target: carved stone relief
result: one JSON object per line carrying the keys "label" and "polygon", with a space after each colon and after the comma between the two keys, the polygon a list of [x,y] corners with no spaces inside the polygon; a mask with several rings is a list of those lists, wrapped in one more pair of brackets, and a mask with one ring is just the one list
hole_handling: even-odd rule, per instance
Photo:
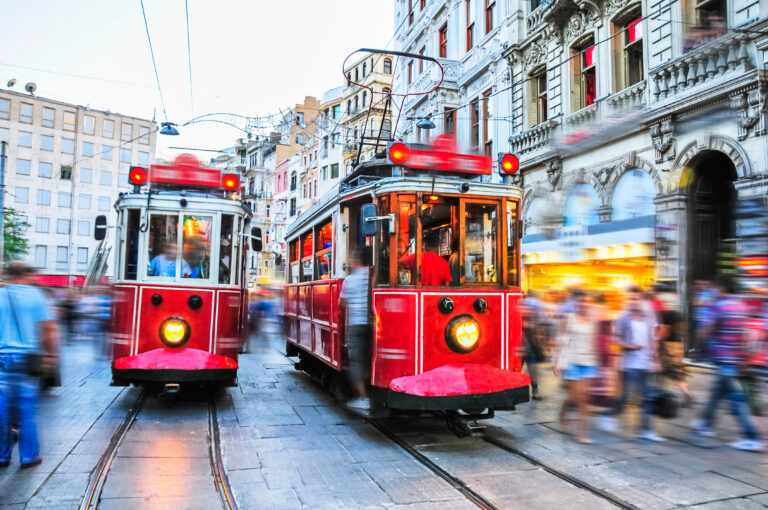
{"label": "carved stone relief", "polygon": [[555,191],[560,181],[562,173],[562,165],[560,159],[554,159],[549,161],[547,165],[547,179],[550,184],[551,191]]}
{"label": "carved stone relief", "polygon": [[585,33],[587,29],[591,28],[595,25],[599,18],[597,12],[591,4],[583,4],[583,8],[576,13],[572,15],[566,23],[563,30],[565,42],[570,42],[576,39]]}
{"label": "carved stone relief", "polygon": [[730,104],[732,111],[736,114],[737,120],[738,140],[745,140],[749,135],[752,129],[755,135],[760,135],[766,133],[766,125],[765,112],[761,110],[760,106],[765,98],[765,90],[754,89],[750,91],[743,91],[735,93],[730,96]]}
{"label": "carved stone relief", "polygon": [[611,15],[625,7],[629,2],[628,0],[607,0],[604,5],[604,8],[606,15]]}
{"label": "carved stone relief", "polygon": [[675,158],[674,141],[675,141],[673,124],[672,119],[668,118],[652,125],[650,131],[652,141],[655,152],[655,163],[661,163],[665,160],[671,160]]}
{"label": "carved stone relief", "polygon": [[525,66],[529,69],[534,67],[546,59],[546,50],[535,40],[530,46],[525,53]]}

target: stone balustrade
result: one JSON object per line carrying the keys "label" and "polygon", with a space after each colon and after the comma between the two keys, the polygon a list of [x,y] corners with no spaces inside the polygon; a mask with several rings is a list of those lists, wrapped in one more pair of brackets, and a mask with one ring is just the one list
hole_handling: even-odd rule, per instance
{"label": "stone balustrade", "polygon": [[643,80],[609,97],[607,101],[610,106],[615,109],[632,109],[646,106],[647,101],[646,94],[647,82]]}
{"label": "stone balustrade", "polygon": [[527,16],[526,21],[527,33],[529,34],[541,23],[543,19],[543,15],[546,8],[546,5],[540,5],[535,9]]}
{"label": "stone balustrade", "polygon": [[599,103],[593,103],[593,104],[579,110],[565,117],[565,123],[571,126],[587,122],[590,122],[596,119],[599,106]]}
{"label": "stone balustrade", "polygon": [[553,138],[553,132],[557,122],[550,120],[533,127],[519,134],[511,136],[509,140],[512,152],[518,156],[548,148]]}
{"label": "stone balustrade", "polygon": [[747,36],[737,33],[732,33],[693,49],[676,59],[658,66],[650,71],[650,78],[653,82],[651,91],[652,101],[656,102],[678,95],[694,88],[704,86],[727,75],[740,73],[753,67],[747,46],[749,40]]}

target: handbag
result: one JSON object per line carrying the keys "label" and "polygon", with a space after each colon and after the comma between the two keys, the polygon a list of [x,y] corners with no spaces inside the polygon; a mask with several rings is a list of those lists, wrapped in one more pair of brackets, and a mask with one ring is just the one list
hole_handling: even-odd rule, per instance
{"label": "handbag", "polygon": [[[40,352],[31,352],[26,354],[23,366],[24,371],[28,376],[35,377],[41,377],[47,374],[47,371],[44,367],[44,354]],[[14,301],[11,297],[11,292],[9,288],[6,288],[6,296],[7,296],[15,326],[20,338],[23,339],[23,335],[15,309]]]}

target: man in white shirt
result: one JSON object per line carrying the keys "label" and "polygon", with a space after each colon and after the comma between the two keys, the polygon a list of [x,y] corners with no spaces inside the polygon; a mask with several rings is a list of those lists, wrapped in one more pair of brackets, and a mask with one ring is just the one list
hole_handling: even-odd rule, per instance
{"label": "man in white shirt", "polygon": [[349,255],[350,273],[343,282],[340,297],[340,305],[346,312],[345,342],[347,349],[349,364],[349,377],[357,397],[348,403],[349,407],[364,410],[370,410],[370,402],[367,392],[366,383],[370,366],[368,351],[370,332],[368,309],[369,279],[369,268],[362,264],[361,254],[357,250]]}

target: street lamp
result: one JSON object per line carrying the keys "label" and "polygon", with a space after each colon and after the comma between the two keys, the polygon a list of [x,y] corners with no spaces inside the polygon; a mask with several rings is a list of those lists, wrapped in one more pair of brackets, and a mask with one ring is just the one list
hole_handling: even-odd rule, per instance
{"label": "street lamp", "polygon": [[417,127],[421,129],[428,130],[435,129],[436,127],[435,123],[431,120],[431,116],[426,116],[428,117],[416,117],[421,120],[417,123]]}
{"label": "street lamp", "polygon": [[162,122],[161,125],[162,126],[159,133],[163,135],[178,136],[180,131],[175,127],[177,124],[169,122]]}

